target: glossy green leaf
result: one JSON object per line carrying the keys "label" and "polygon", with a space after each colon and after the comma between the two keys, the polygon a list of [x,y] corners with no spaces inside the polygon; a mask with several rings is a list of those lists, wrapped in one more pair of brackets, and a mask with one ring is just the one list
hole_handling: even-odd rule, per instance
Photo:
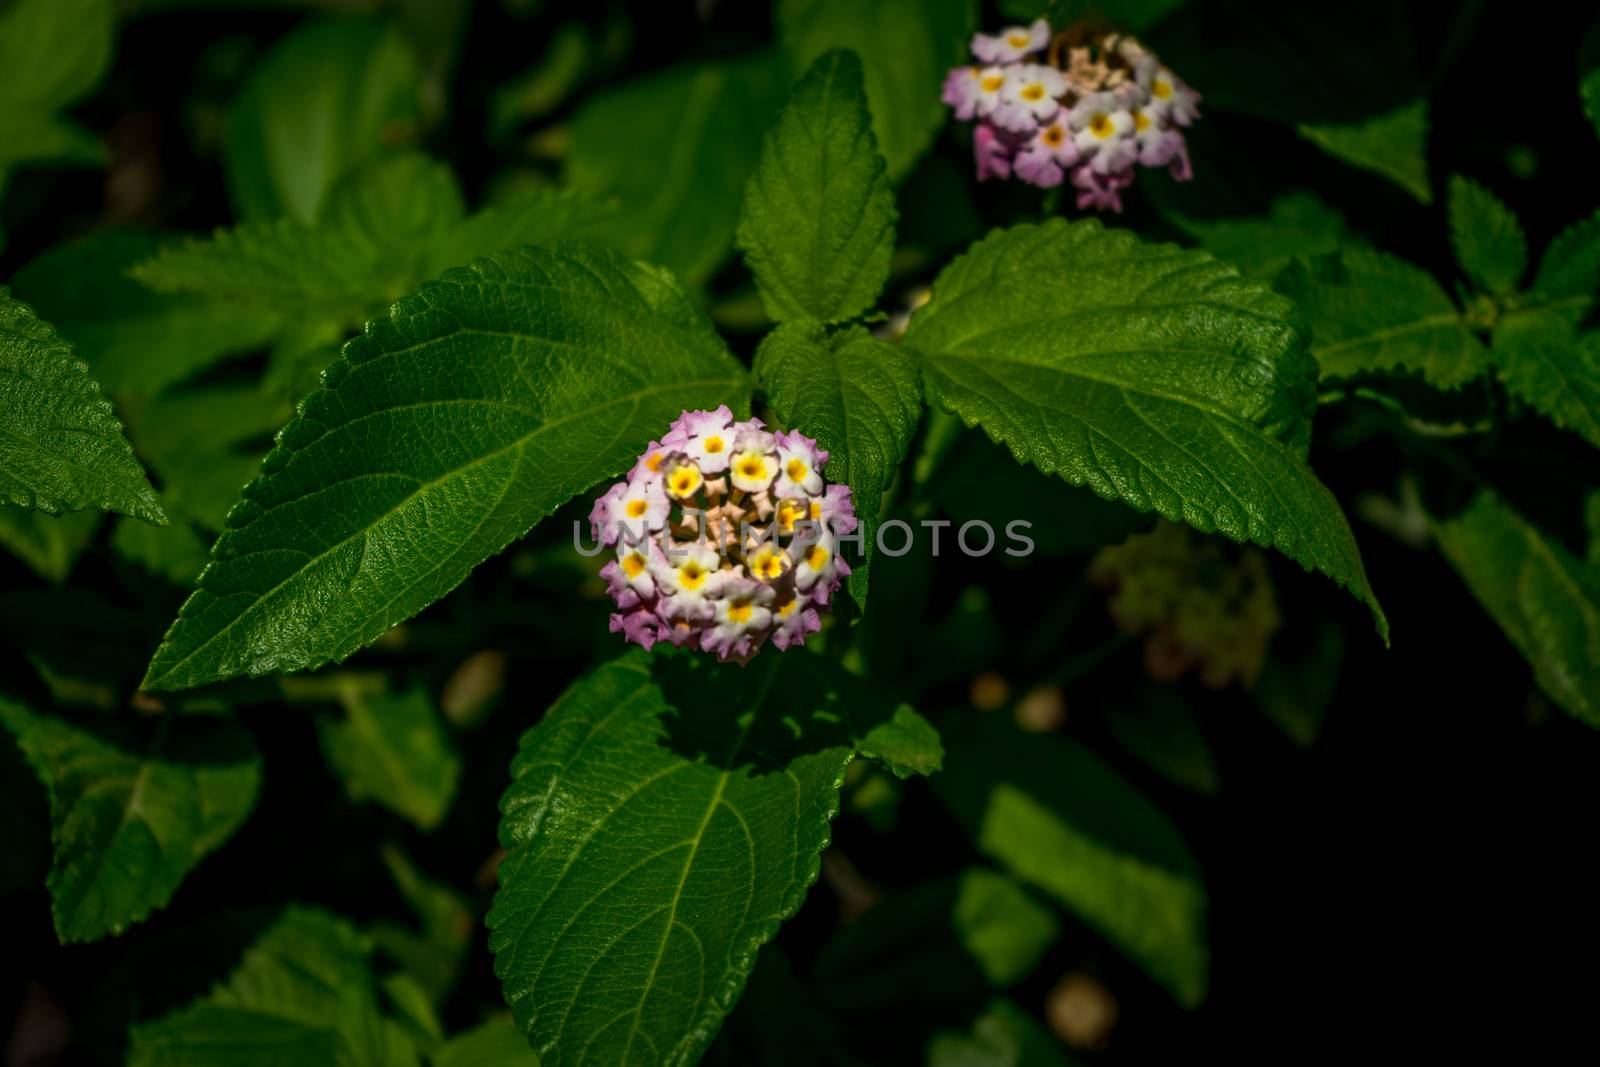
{"label": "glossy green leaf", "polygon": [[1434,530],[1442,550],[1481,604],[1532,667],[1538,685],[1569,715],[1600,728],[1600,566],[1577,558],[1512,511],[1502,500],[1485,490],[1459,513],[1435,519]]}
{"label": "glossy green leaf", "polygon": [[29,303],[69,341],[107,392],[118,397],[152,395],[229,355],[263,347],[280,326],[277,317],[260,309],[185,295],[156,293],[126,275],[129,268],[152,256],[170,240],[146,231],[108,229],[48,250],[19,270],[10,283],[16,297]]}
{"label": "glossy green leaf", "polygon": [[475,567],[579,492],[626,469],[641,446],[686,408],[748,407],[748,377],[671,276],[611,253],[576,247],[505,253],[446,275],[396,304],[389,319],[372,323],[327,372],[323,388],[308,397],[230,516],[207,571],[153,660],[145,683],[152,688],[183,688],[239,675],[303,669],[338,661],[455,587]]}
{"label": "glossy green leaf", "polygon": [[775,18],[782,47],[796,73],[806,69],[822,54],[831,49],[855,49],[862,58],[866,94],[870,107],[877,144],[886,161],[889,178],[896,180],[908,173],[948,117],[935,89],[950,68],[966,60],[968,44],[976,23],[976,5],[969,0],[879,0],[870,4],[852,0],[777,0]]}
{"label": "glossy green leaf", "polygon": [[1076,1062],[1040,1024],[1011,1000],[996,1000],[974,1021],[969,1034],[949,1032],[939,1034],[930,1045],[927,1061],[928,1067],[1069,1067]]}
{"label": "glossy green leaf", "polygon": [[809,318],[831,323],[853,318],[873,307],[888,277],[896,216],[893,197],[871,129],[860,58],[853,50],[833,50],[822,54],[798,83],[776,129],[767,135],[757,167],[746,188],[737,238],[769,316],[780,322]]}
{"label": "glossy green leaf", "polygon": [[691,1063],[705,1049],[744,986],[757,950],[797,908],[818,871],[845,768],[859,742],[893,715],[894,706],[821,658],[802,651],[762,656],[746,670],[695,656],[654,657],[635,651],[607,664],[570,687],[522,742],[502,806],[500,888],[487,921],[506,1000],[546,1067],[580,1063]]}
{"label": "glossy green leaf", "polygon": [[1300,134],[1331,155],[1352,165],[1383,176],[1425,205],[1433,201],[1427,166],[1428,106],[1426,101],[1418,101],[1390,113],[1350,124],[1300,125]]}
{"label": "glossy green leaf", "polygon": [[1276,288],[1296,302],[1312,325],[1312,349],[1325,379],[1341,379],[1374,372],[1415,372],[1437,388],[1455,389],[1489,371],[1490,356],[1466,323],[1453,301],[1428,272],[1396,257],[1368,249],[1353,248],[1289,266],[1276,280]]}
{"label": "glossy green leaf", "polygon": [[737,228],[744,185],[756,164],[761,138],[779,114],[787,84],[770,56],[761,55],[740,60],[670,68],[596,95],[573,117],[566,175],[572,188],[602,199],[616,198],[621,212],[595,233],[629,255],[668,267],[693,286],[705,282],[727,257]]}
{"label": "glossy green leaf", "polygon": [[1099,931],[1186,1006],[1193,1007],[1204,998],[1209,978],[1205,928],[1206,892],[1197,864],[1177,831],[1155,807],[1085,746],[1062,737],[1026,735],[999,721],[981,721],[970,716],[944,725],[950,753],[945,770],[931,782],[972,836],[977,848],[1023,881],[1045,890]]}
{"label": "glossy green leaf", "polygon": [[86,95],[101,79],[110,61],[114,38],[114,12],[111,0],[15,0],[0,8],[0,191],[12,165],[33,160],[98,161],[103,152],[97,139],[59,118],[57,112]]}
{"label": "glossy green leaf", "polygon": [[420,1060],[399,1025],[380,1016],[377,995],[368,962],[368,944],[347,922],[321,911],[291,906],[248,951],[230,978],[192,1006],[132,1028],[128,1067],[263,1067],[292,1064],[296,1067],[416,1067]]}
{"label": "glossy green leaf", "polygon": [[775,413],[789,427],[813,437],[831,454],[825,472],[828,481],[849,484],[860,521],[865,559],[849,580],[849,587],[858,604],[865,604],[870,560],[878,525],[880,501],[904,459],[921,412],[921,384],[914,360],[899,347],[877,339],[860,327],[830,335],[815,321],[799,321],[781,325],[764,339],[756,354],[753,370]]}
{"label": "glossy green leaf", "polygon": [[[66,580],[78,558],[93,538],[103,518],[98,512],[86,511],[55,516],[12,506],[0,506],[0,546],[23,561],[38,574],[50,582],[59,583]],[[135,520],[121,519],[131,525],[158,534],[160,529]]]}
{"label": "glossy green leaf", "polygon": [[461,770],[461,760],[445,731],[442,719],[424,689],[414,689],[405,693],[368,695],[351,688],[343,694],[344,719],[318,719],[318,728],[324,752],[352,801],[370,799],[414,823],[420,830],[431,830],[441,822],[453,801]]}
{"label": "glossy green leaf", "polygon": [[1212,532],[1274,548],[1344,585],[1370,606],[1381,634],[1388,628],[1369,586],[1353,535],[1338,503],[1302,460],[1316,388],[1314,366],[1292,304],[1205,253],[1149,244],[1091,220],[1070,224],[1059,221],[995,232],[948,266],[934,282],[931,300],[914,315],[904,343],[920,356],[928,397],[1008,446],[1015,457],[1107,497]]}
{"label": "glossy green leaf", "polygon": [[1458,263],[1475,286],[1502,299],[1516,292],[1527,268],[1528,252],[1526,239],[1517,216],[1496,196],[1482,185],[1456,174],[1449,182],[1448,210],[1451,240]]}
{"label": "glossy green leaf", "polygon": [[1492,337],[1493,358],[1505,387],[1559,427],[1575,432],[1596,447],[1600,447],[1600,331],[1579,332],[1578,323],[1582,308],[1570,305],[1520,308],[1505,314],[1496,323]]}
{"label": "glossy green leaf", "polygon": [[285,215],[308,223],[317,216],[325,196],[339,180],[381,152],[413,138],[418,111],[419,76],[415,57],[399,31],[381,19],[328,17],[309,22],[280,39],[252,71],[232,104],[226,123],[223,160],[230,193],[239,216],[249,219],[272,219]]}
{"label": "glossy green leaf", "polygon": [[1270,280],[1295,258],[1317,256],[1335,252],[1345,245],[1360,242],[1347,229],[1342,215],[1313,194],[1297,191],[1274,200],[1266,216],[1208,219],[1180,217],[1174,220],[1213,254],[1235,266],[1248,277]]}
{"label": "glossy green leaf", "polygon": [[15,504],[53,514],[98,508],[133,516],[158,525],[166,522],[166,515],[123,434],[122,426],[88,370],[54,329],[0,286],[0,505]]}
{"label": "glossy green leaf", "polygon": [[60,715],[42,715],[0,699],[0,724],[10,731],[50,795],[55,856],[48,882],[56,930],[63,943],[92,941],[122,931],[168,903],[188,872],[232,835],[254,807],[261,769],[247,737],[236,726],[199,721],[163,722],[153,731]]}

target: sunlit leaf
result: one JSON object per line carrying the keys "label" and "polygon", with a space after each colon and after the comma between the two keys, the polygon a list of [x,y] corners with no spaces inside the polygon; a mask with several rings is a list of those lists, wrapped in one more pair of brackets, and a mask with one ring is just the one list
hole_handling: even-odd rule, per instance
{"label": "sunlit leaf", "polygon": [[1388,627],[1369,587],[1353,534],[1337,502],[1302,460],[1314,398],[1315,374],[1301,322],[1289,302],[1205,253],[1149,243],[1091,221],[1056,222],[994,232],[946,268],[934,283],[931,299],[913,318],[904,343],[920,357],[928,397],[1008,446],[1016,458],[1107,497],[1207,531],[1272,548],[1332,578],[1370,606],[1381,634]]}
{"label": "sunlit leaf", "polygon": [[626,469],[639,449],[684,409],[748,404],[748,380],[714,332],[670,276],[609,253],[576,248],[503,254],[425,285],[351,343],[289,425],[230,515],[206,573],[152,662],[146,684],[153,688],[184,688],[238,675],[309,668],[342,659],[452,589],[474,568],[577,493]]}
{"label": "sunlit leaf", "polygon": [[871,308],[884,287],[894,246],[895,203],[872,132],[858,55],[850,50],[834,50],[821,55],[797,85],[776,129],[767,136],[757,168],[747,186],[737,238],[769,315],[780,322],[808,318],[830,323],[850,319]]}

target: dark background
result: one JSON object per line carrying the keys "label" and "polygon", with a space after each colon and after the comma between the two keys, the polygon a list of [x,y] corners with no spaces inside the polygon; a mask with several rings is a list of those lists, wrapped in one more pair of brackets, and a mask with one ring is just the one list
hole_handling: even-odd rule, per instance
{"label": "dark background", "polygon": [[[1385,650],[1354,600],[1279,559],[1272,563],[1289,642],[1326,617],[1343,627],[1348,651],[1321,735],[1309,749],[1295,748],[1238,693],[1183,685],[1217,757],[1223,788],[1208,800],[1169,785],[1110,741],[1100,713],[1141,676],[1132,646],[1067,690],[1067,732],[1088,741],[1178,821],[1203,865],[1211,896],[1212,992],[1189,1014],[1090,931],[1065,919],[1067,934],[1016,998],[1036,1010],[1065,969],[1095,972],[1120,1002],[1121,1018],[1098,1062],[1172,1062],[1199,1054],[1271,1060],[1466,1053],[1551,1063],[1594,1048],[1599,738],[1538,695],[1527,667],[1438,555],[1355,521],[1368,572],[1393,624],[1393,647]],[[424,838],[372,808],[350,807],[318,757],[314,728],[300,711],[263,703],[243,713],[268,767],[260,806],[238,835],[187,878],[173,905],[119,939],[64,950],[56,945],[43,888],[7,899],[0,961],[0,1019],[33,980],[70,1014],[80,1042],[66,1063],[118,1062],[126,1023],[180,1006],[226,972],[259,924],[287,899],[328,904],[358,921],[406,912],[370,846],[400,839],[423,868],[473,893],[480,916],[489,896],[479,874],[493,855],[497,800],[517,737],[608,642],[603,602],[527,573],[514,550],[407,627],[405,646],[358,659],[437,685],[472,650],[497,647],[509,653],[508,687],[487,724],[462,739],[467,774],[446,827]],[[1576,107],[1573,53],[1596,12],[1571,3],[1356,5],[1302,18],[1295,5],[1199,5],[1151,39],[1225,40],[1252,17],[1331,56],[1403,28],[1412,73],[1350,62],[1351,86],[1332,109],[1419,85],[1431,98],[1430,164],[1436,193],[1458,171],[1489,185],[1521,215],[1535,256],[1557,231],[1594,209],[1600,144]],[[112,172],[18,173],[5,199],[3,278],[47,246],[105,220],[201,230],[231,221],[214,144],[194,138],[198,115],[223,107],[252,58],[301,18],[299,12],[182,11],[136,18],[121,26],[114,72],[78,117],[111,137]],[[1336,164],[1271,117],[1208,108],[1196,190],[1219,187],[1258,211],[1275,190],[1315,188],[1378,246],[1453,278],[1441,194],[1425,209],[1380,179]],[[455,166],[470,194],[508,167],[533,167],[517,141],[484,138],[491,91],[536,60],[549,29],[571,17],[603,22],[605,5],[478,3],[464,36],[448,121],[426,132],[424,145]],[[1592,450],[1516,420],[1496,440],[1458,447],[1544,526],[1581,554],[1580,487],[1600,481]],[[926,784],[909,784],[892,835],[847,812],[835,826],[835,849],[880,889],[895,890],[955,871],[976,858]],[[902,242],[929,249],[928,269],[897,279],[903,292],[983,229],[1037,214],[1038,196],[1017,188],[978,188],[975,217],[940,209],[937,190],[968,191],[966,148],[949,131],[902,194]],[[739,52],[771,38],[765,3],[724,0],[702,22],[687,2],[633,4],[634,47],[610,81],[686,58]],[[177,609],[178,593],[151,580],[133,597],[125,569],[102,543],[80,563],[73,585],[99,591],[86,616],[64,605],[37,624],[70,651],[101,625],[142,656]],[[1430,492],[1448,498],[1456,487],[1440,463],[1370,433],[1365,414],[1340,408],[1319,417],[1313,466],[1346,506],[1366,493],[1392,493],[1402,465],[1422,468]],[[1009,634],[1043,615],[1039,574],[943,556],[931,579],[933,619],[950,612],[961,589],[981,583]],[[913,1001],[873,1019],[843,1022],[843,1043],[867,1062],[918,1062],[929,1032],[961,1023],[940,1004]],[[777,942],[802,980],[840,919],[839,897],[825,880]],[[473,1023],[499,996],[481,934],[446,1014],[447,1029]],[[1062,659],[1115,634],[1093,593],[1062,637]],[[988,664],[1021,689],[1056,666],[1048,657],[1013,655],[1008,641]],[[920,704],[931,715],[965,707],[970,673],[934,684]],[[1153,196],[1135,195],[1124,223],[1146,234],[1172,234]],[[26,659],[0,649],[0,671],[13,688],[37,687]],[[19,563],[0,558],[0,590],[41,586]],[[114,184],[133,167],[151,191],[126,204]],[[561,515],[524,550],[560,543]],[[715,289],[734,294],[747,280],[731,266]],[[1288,44],[1262,53],[1264,63],[1297,63]]]}

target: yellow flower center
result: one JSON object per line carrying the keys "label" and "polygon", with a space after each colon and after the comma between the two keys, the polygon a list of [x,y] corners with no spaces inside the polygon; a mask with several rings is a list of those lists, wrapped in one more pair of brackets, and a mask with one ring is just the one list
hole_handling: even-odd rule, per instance
{"label": "yellow flower center", "polygon": [[802,481],[807,477],[808,471],[807,465],[801,460],[797,458],[790,460],[786,468],[789,479],[797,482]]}
{"label": "yellow flower center", "polygon": [[1170,99],[1173,94],[1173,88],[1170,82],[1164,78],[1156,78],[1152,85],[1152,93],[1156,98],[1164,100]]}
{"label": "yellow flower center", "polygon": [[810,506],[810,511],[809,516],[811,520],[816,520],[821,517],[822,507],[820,502],[813,501]]}
{"label": "yellow flower center", "polygon": [[690,560],[679,569],[678,583],[681,588],[691,591],[698,589],[704,584],[707,577],[707,571],[696,561]]}
{"label": "yellow flower center", "polygon": [[1004,76],[996,74],[984,78],[980,84],[981,89],[987,93],[996,93],[1004,84]]}
{"label": "yellow flower center", "polygon": [[1046,145],[1052,148],[1057,148],[1063,143],[1065,134],[1060,126],[1052,126],[1045,129],[1042,135],[1042,139]]}
{"label": "yellow flower center", "polygon": [[1102,139],[1110,137],[1114,131],[1114,125],[1109,117],[1103,114],[1096,114],[1089,123],[1089,130],[1095,136]]}
{"label": "yellow flower center", "polygon": [[680,467],[671,476],[668,483],[669,491],[676,497],[683,498],[691,495],[698,490],[702,482],[702,478],[698,470],[692,467]]}
{"label": "yellow flower center", "polygon": [[646,458],[645,462],[646,468],[652,472],[658,472],[666,454],[662,452],[656,452],[651,454]]}
{"label": "yellow flower center", "polygon": [[719,454],[724,450],[725,444],[720,436],[713,436],[706,439],[704,443],[704,451],[709,454]]}
{"label": "yellow flower center", "polygon": [[806,563],[814,570],[819,570],[826,565],[830,557],[829,551],[821,545],[814,545],[807,550]]}
{"label": "yellow flower center", "polygon": [[784,533],[791,533],[795,522],[806,514],[806,508],[804,504],[793,500],[786,500],[779,504],[777,519],[780,531]]}
{"label": "yellow flower center", "polygon": [[798,598],[794,598],[776,607],[776,615],[780,618],[786,618],[793,613],[798,604]]}
{"label": "yellow flower center", "polygon": [[769,545],[760,549],[748,562],[754,576],[768,580],[774,580],[782,576],[786,568],[786,558],[778,551]]}
{"label": "yellow flower center", "polygon": [[1030,40],[1029,36],[1024,33],[1012,33],[1007,38],[1007,42],[1014,48],[1022,48],[1028,45]]}
{"label": "yellow flower center", "polygon": [[758,456],[752,456],[741,460],[738,466],[739,473],[745,478],[753,480],[763,479],[766,475],[766,465],[764,460]]}
{"label": "yellow flower center", "polygon": [[1134,120],[1136,130],[1142,132],[1149,128],[1151,121],[1145,112],[1141,110],[1135,113]]}
{"label": "yellow flower center", "polygon": [[645,570],[646,562],[643,556],[637,551],[623,558],[621,565],[628,578],[636,578]]}
{"label": "yellow flower center", "polygon": [[648,504],[643,498],[637,498],[627,502],[626,513],[628,517],[637,519],[643,517],[646,513],[648,509]]}
{"label": "yellow flower center", "polygon": [[1037,102],[1043,99],[1045,95],[1045,91],[1042,85],[1036,84],[1030,84],[1020,91],[1020,95],[1023,99],[1032,102]]}
{"label": "yellow flower center", "polygon": [[727,609],[727,617],[730,622],[743,623],[749,620],[754,609],[749,601],[730,603]]}

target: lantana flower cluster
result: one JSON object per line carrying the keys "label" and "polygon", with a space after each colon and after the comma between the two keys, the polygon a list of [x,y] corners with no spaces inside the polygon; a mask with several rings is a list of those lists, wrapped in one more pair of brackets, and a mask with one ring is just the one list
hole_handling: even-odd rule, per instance
{"label": "lantana flower cluster", "polygon": [[1132,36],[1116,33],[1096,35],[1080,28],[1054,35],[1043,18],[1028,26],[1011,26],[996,35],[975,34],[970,50],[979,63],[954,68],[945,80],[942,99],[961,121],[976,121],[974,148],[979,179],[1012,177],[1048,189],[1068,181],[1076,191],[1078,209],[1122,211],[1121,191],[1132,183],[1136,166],[1167,167],[1177,180],[1189,180],[1193,173],[1182,129],[1197,120],[1199,96]]}
{"label": "lantana flower cluster", "polygon": [[1144,637],[1144,667],[1156,681],[1172,682],[1194,669],[1207,687],[1221,689],[1236,679],[1247,688],[1254,684],[1264,664],[1270,639],[1280,624],[1278,605],[1262,554],[1250,548],[1226,551],[1217,540],[1197,537],[1186,528],[1163,520],[1150,532],[1131,536],[1122,544],[1103,548],[1090,564],[1089,579],[1112,590],[1107,607],[1119,630]]}
{"label": "lantana flower cluster", "polygon": [[802,432],[769,432],[758,417],[737,422],[725,404],[713,411],[685,411],[659,441],[651,441],[624,481],[617,482],[597,500],[589,517],[597,539],[616,553],[600,573],[618,610],[611,617],[611,630],[648,649],[660,640],[716,654],[720,659],[747,662],[769,640],[780,650],[799,645],[820,629],[820,613],[851,570],[838,549],[858,526],[849,487],[825,484],[822,474],[830,455]]}

